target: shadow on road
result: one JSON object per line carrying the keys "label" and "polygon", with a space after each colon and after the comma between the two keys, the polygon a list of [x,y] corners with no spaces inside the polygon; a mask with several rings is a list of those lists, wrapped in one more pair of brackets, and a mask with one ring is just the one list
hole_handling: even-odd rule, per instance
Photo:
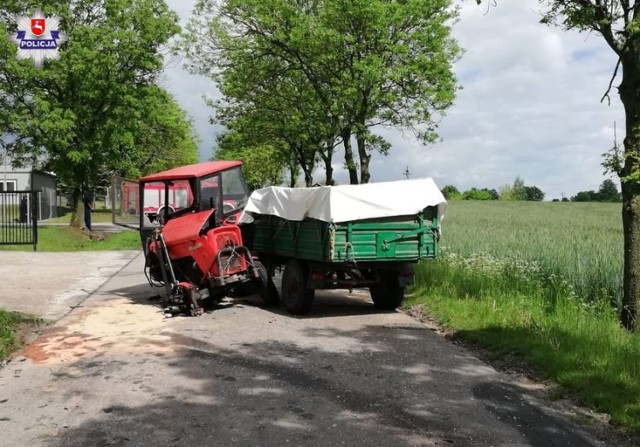
{"label": "shadow on road", "polygon": [[49,447],[75,447],[91,445],[142,446],[244,445],[261,446],[327,446],[331,445],[374,446],[452,445],[457,446],[522,445],[545,446],[589,446],[594,444],[573,429],[571,425],[529,403],[520,390],[502,383],[499,375],[457,347],[443,349],[445,342],[432,343],[430,331],[417,327],[368,326],[358,330],[316,329],[304,330],[300,337],[307,341],[322,338],[349,340],[350,349],[329,349],[323,344],[303,345],[294,341],[261,341],[230,346],[210,341],[207,337],[216,337],[215,329],[200,337],[172,334],[172,340],[179,350],[170,356],[155,356],[154,361],[170,372],[160,377],[151,372],[159,367],[148,368],[131,387],[133,392],[145,391],[147,405],[113,405],[102,407],[102,414],[47,440]]}
{"label": "shadow on road", "polygon": [[[376,309],[371,301],[367,290],[356,290],[351,293],[346,290],[317,290],[313,308],[309,314],[302,316],[289,315],[286,310],[279,306],[273,307],[267,307],[258,295],[253,295],[242,297],[226,297],[220,302],[215,302],[211,300],[204,300],[204,307],[206,314],[220,309],[235,306],[240,304],[262,308],[275,314],[289,316],[293,318],[321,318],[341,316],[376,314],[395,312]],[[134,286],[108,291],[108,294],[124,297],[137,304],[159,306],[159,296],[165,293],[164,288],[151,286],[145,282]]]}

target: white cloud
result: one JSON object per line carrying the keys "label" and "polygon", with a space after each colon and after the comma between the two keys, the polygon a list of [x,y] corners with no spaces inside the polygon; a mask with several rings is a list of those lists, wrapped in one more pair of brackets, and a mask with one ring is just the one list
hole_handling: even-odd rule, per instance
{"label": "white cloud", "polygon": [[[539,24],[539,4],[537,0],[504,1],[487,13],[486,7],[467,0],[462,2],[460,20],[454,26],[454,35],[466,52],[454,67],[462,87],[455,104],[440,125],[441,142],[424,148],[406,131],[382,128],[377,131],[393,145],[389,156],[374,155],[371,162],[372,181],[401,179],[407,165],[413,177],[433,176],[440,185],[451,183],[462,189],[473,187],[497,188],[521,175],[529,185],[536,185],[546,192],[549,199],[574,194],[579,190],[594,189],[604,180],[601,154],[613,145],[613,122],[617,122],[619,142],[624,134],[624,115],[615,87],[611,93],[611,107],[599,102],[608,85],[616,59],[601,37],[595,34],[569,32]],[[194,119],[201,138],[201,160],[209,158],[213,139],[219,130],[207,122],[212,111],[204,103],[203,94],[218,94],[210,80],[190,75],[177,66],[166,71],[167,86]],[[170,0],[169,4],[185,20],[195,1]],[[337,181],[347,182],[348,176],[342,168],[342,153],[337,153],[335,160]]]}

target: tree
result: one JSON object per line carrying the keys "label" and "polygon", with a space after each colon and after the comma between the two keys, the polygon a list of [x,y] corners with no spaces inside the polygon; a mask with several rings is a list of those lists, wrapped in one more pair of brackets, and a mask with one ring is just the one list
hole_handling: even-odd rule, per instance
{"label": "tree", "polygon": [[578,192],[575,196],[571,197],[571,201],[578,202],[587,202],[594,201],[596,196],[596,192],[592,190],[590,191],[582,191]]}
{"label": "tree", "polygon": [[529,201],[540,201],[544,200],[545,193],[539,188],[535,186],[525,186],[525,192],[526,200]]}
{"label": "tree", "polygon": [[[193,70],[212,76],[228,99],[240,99],[248,91],[261,91],[265,79],[278,81],[268,92],[279,93],[277,84],[294,80],[306,90],[311,102],[297,101],[297,107],[277,108],[282,120],[300,124],[289,115],[318,116],[315,110],[310,114],[299,112],[321,105],[323,129],[317,130],[318,122],[305,120],[311,127],[298,125],[297,133],[309,139],[309,149],[322,141],[317,150],[327,169],[331,169],[330,157],[336,141],[340,139],[345,147],[345,162],[352,183],[369,182],[369,163],[373,151],[386,152],[390,146],[369,131],[373,126],[383,124],[414,128],[423,142],[435,141],[438,120],[454,99],[456,84],[451,65],[459,51],[450,35],[450,21],[456,16],[449,0],[391,2],[383,0],[303,0],[296,2],[277,0],[200,0],[181,46],[191,61]],[[355,136],[359,160],[356,164],[351,137]],[[262,105],[254,101],[255,108],[263,110]],[[234,84],[227,83],[231,72]],[[301,166],[307,178],[307,168]]]}
{"label": "tree", "polygon": [[[42,10],[46,16],[61,16],[61,27],[70,38],[60,51],[60,60],[45,62],[44,67],[38,70],[30,60],[16,61],[16,45],[9,41],[9,35],[15,35],[16,24],[13,15],[30,16],[40,2],[10,0],[5,2],[0,13],[0,95],[3,99],[4,132],[18,137],[11,149],[16,157],[27,157],[53,172],[73,190],[72,199],[75,211],[81,190],[97,184],[107,173],[134,174],[142,170],[140,155],[144,155],[144,150],[135,144],[150,147],[140,133],[161,122],[147,115],[156,112],[169,113],[157,104],[160,100],[158,89],[151,88],[163,67],[163,56],[159,50],[179,29],[176,16],[162,0],[82,0],[71,2],[56,1],[46,2]],[[72,224],[79,225],[78,216],[73,216]],[[151,102],[157,106],[149,110]]]}
{"label": "tree", "polygon": [[445,185],[442,189],[441,191],[444,196],[446,200],[458,200],[462,198],[462,195],[458,189],[453,185]]}
{"label": "tree", "polygon": [[[212,159],[217,160],[242,160],[245,178],[251,190],[282,183],[283,173],[289,165],[286,155],[278,146],[264,142],[260,143],[249,138],[251,132],[243,132],[234,127],[216,137],[218,146],[214,149]],[[284,146],[283,142],[279,145]]]}
{"label": "tree", "polygon": [[592,190],[588,191],[581,191],[571,198],[571,201],[584,202],[588,201],[607,202],[619,202],[621,199],[620,193],[618,192],[617,187],[613,181],[608,179],[601,184],[599,189],[597,192]]}
{"label": "tree", "polygon": [[599,201],[608,202],[621,202],[621,196],[614,181],[610,179],[606,179],[600,186],[597,196]]}
{"label": "tree", "polygon": [[500,200],[509,201],[511,201],[516,200],[512,185],[506,184],[499,188],[499,196]]}
{"label": "tree", "polygon": [[141,105],[142,109],[146,111],[140,118],[133,134],[134,142],[133,146],[127,153],[123,153],[123,158],[116,160],[112,167],[117,172],[126,172],[128,176],[135,178],[145,175],[169,169],[174,167],[198,162],[198,148],[190,119],[170,94],[154,85],[150,85],[142,100]]}
{"label": "tree", "polygon": [[543,201],[545,194],[541,189],[535,186],[526,186],[524,179],[518,176],[514,181],[513,186],[509,185],[505,185],[501,187],[499,196],[500,200],[513,201],[511,200],[526,201]]}
{"label": "tree", "polygon": [[513,200],[523,201],[527,200],[527,196],[525,182],[523,178],[517,176],[514,181],[512,189],[513,195]]}
{"label": "tree", "polygon": [[469,190],[465,191],[462,196],[462,200],[494,200],[494,197],[491,191],[486,188],[482,189],[478,189],[474,187]]}

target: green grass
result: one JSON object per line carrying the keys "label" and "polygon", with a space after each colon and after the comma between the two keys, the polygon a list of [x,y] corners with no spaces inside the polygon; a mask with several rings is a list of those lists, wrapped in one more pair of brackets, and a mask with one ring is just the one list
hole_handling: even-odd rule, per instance
{"label": "green grass", "polygon": [[[117,233],[107,234],[103,240],[92,239],[84,232],[74,228],[66,226],[51,226],[38,228],[38,238],[37,251],[49,252],[84,251],[117,250],[139,250],[141,247],[140,237],[138,231],[124,231]],[[32,250],[32,245],[15,245],[11,246],[0,246],[0,251],[5,250],[16,250],[25,251]]]}
{"label": "green grass", "polygon": [[[92,223],[103,223],[112,222],[112,213],[110,209],[106,210],[94,210],[92,213]],[[45,220],[44,223],[70,223],[71,219],[71,213],[67,212],[62,216]],[[80,215],[81,219],[84,217]]]}
{"label": "green grass", "polygon": [[490,350],[496,356],[515,355],[586,403],[611,415],[613,423],[640,431],[640,336],[623,331],[617,321],[617,307],[610,305],[618,303],[621,285],[622,241],[619,204],[452,202],[445,219],[442,243],[445,249],[440,259],[420,264],[416,271],[416,293],[405,305],[420,305],[432,316],[463,338]]}
{"label": "green grass", "polygon": [[20,335],[23,331],[36,327],[42,323],[41,319],[34,317],[17,313],[0,310],[0,360],[4,359],[21,347],[23,341]]}

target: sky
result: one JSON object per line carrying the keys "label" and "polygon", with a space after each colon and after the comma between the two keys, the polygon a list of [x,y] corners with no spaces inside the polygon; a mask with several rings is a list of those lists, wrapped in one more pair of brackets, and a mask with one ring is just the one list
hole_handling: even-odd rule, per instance
{"label": "sky", "polygon": [[[624,135],[624,112],[615,88],[619,81],[618,77],[610,94],[611,104],[599,102],[608,86],[616,61],[615,55],[598,34],[570,32],[540,24],[540,8],[538,0],[500,0],[496,8],[477,6],[474,0],[457,1],[460,6],[459,21],[452,26],[453,35],[464,50],[462,57],[453,65],[461,88],[454,104],[439,124],[440,141],[428,146],[418,143],[410,131],[386,128],[374,130],[392,144],[387,157],[375,153],[370,162],[371,181],[376,182],[402,179],[407,168],[411,178],[432,177],[440,187],[451,183],[462,191],[472,187],[497,189],[506,184],[512,184],[516,176],[523,178],[526,184],[536,186],[546,193],[546,199],[570,197],[583,190],[597,190],[605,178],[601,155],[614,145],[614,122],[617,128],[617,142],[621,145]],[[213,111],[204,102],[204,96],[220,96],[213,82],[203,77],[190,74],[181,67],[185,61],[173,59],[165,70],[162,85],[169,90],[192,118],[198,135],[201,161],[210,159],[216,135],[224,129],[208,123]],[[196,0],[167,0],[169,5],[186,23]],[[335,177],[338,183],[348,183],[348,174],[343,168],[343,153],[339,151],[334,157]],[[319,170],[314,179],[320,182],[325,176]]]}

